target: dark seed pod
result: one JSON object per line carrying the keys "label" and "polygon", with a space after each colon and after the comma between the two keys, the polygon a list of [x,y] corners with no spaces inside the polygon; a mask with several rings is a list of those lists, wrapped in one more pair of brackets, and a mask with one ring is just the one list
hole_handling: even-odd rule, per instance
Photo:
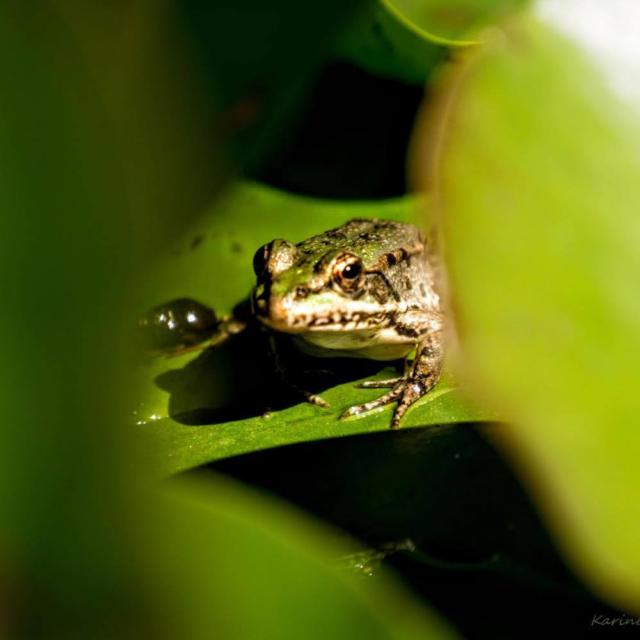
{"label": "dark seed pod", "polygon": [[194,346],[208,339],[216,329],[218,322],[215,312],[210,308],[192,299],[186,298],[181,298],[156,306],[139,318],[138,325],[145,349],[153,351],[171,351],[184,347]]}

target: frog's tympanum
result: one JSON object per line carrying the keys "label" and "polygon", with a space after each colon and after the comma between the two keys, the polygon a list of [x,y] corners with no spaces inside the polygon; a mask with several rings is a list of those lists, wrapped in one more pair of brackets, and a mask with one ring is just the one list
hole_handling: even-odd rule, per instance
{"label": "frog's tympanum", "polygon": [[[362,386],[369,388],[389,388],[388,392],[375,400],[349,408],[342,417],[360,414],[393,402],[398,402],[390,427],[397,428],[406,410],[435,385],[441,371],[443,320],[435,279],[435,258],[418,229],[413,225],[377,219],[354,219],[339,227],[296,244],[283,240],[275,240],[259,248],[254,258],[254,270],[258,279],[252,295],[253,311],[258,320],[272,330],[292,335],[298,347],[314,356],[343,356],[387,360],[406,359],[404,375],[394,379],[365,382]],[[412,361],[406,358],[416,349]]]}

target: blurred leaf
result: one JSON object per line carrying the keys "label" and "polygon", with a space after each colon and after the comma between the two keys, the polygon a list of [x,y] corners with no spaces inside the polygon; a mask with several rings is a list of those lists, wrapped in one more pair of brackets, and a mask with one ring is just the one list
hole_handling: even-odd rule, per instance
{"label": "blurred leaf", "polygon": [[119,182],[126,191],[127,203],[117,214],[128,216],[128,227],[136,239],[137,260],[143,261],[147,253],[155,254],[191,219],[197,216],[229,177],[231,169],[225,155],[224,140],[211,115],[218,112],[207,92],[209,79],[200,72],[189,34],[176,16],[177,10],[175,2],[97,3],[88,10],[83,0],[51,0],[51,6],[38,26],[49,41],[49,65],[64,77],[65,70],[61,63],[64,58],[75,58],[85,66],[95,92],[105,113],[100,124],[108,137],[111,149],[95,156],[109,158],[117,168],[109,178]]}
{"label": "blurred leaf", "polygon": [[380,0],[385,8],[409,29],[425,38],[437,43],[453,46],[461,46],[478,43],[477,39],[467,37],[469,33],[476,32],[482,27],[497,22],[506,15],[527,5],[529,0],[473,0],[408,0]]}
{"label": "blurred leaf", "polygon": [[[350,550],[344,540],[264,495],[258,496],[228,481],[176,481],[152,502],[156,518],[143,536],[144,545],[151,553],[149,575],[158,574],[154,590],[159,602],[158,622],[175,631],[175,637],[204,638],[277,638],[281,639],[350,638],[358,637],[388,639],[450,638],[454,635],[441,621],[416,603],[385,574],[372,582],[339,568],[339,557]],[[159,556],[166,560],[160,573],[154,563]]]}
{"label": "blurred leaf", "polygon": [[268,3],[258,0],[246,0],[240,5],[233,0],[184,0],[176,3],[180,25],[185,25],[192,35],[192,45],[214,102],[218,128],[229,145],[236,164],[242,168],[256,169],[283,131],[290,127],[334,41],[360,8],[372,0],[325,0],[321,2],[303,3],[293,0],[272,0]]}
{"label": "blurred leaf", "polygon": [[529,4],[529,0],[454,0],[378,0],[362,12],[354,26],[339,42],[338,53],[374,73],[396,77],[409,83],[423,84],[437,65],[447,54],[451,47],[465,47],[478,44],[477,31],[482,27],[495,23],[509,14]]}
{"label": "blurred leaf", "polygon": [[[331,411],[294,400],[289,401],[290,408],[261,417],[265,409],[272,408],[279,381],[274,379],[273,369],[259,367],[258,356],[264,356],[266,345],[258,343],[239,352],[231,348],[156,360],[140,372],[146,381],[136,419],[157,447],[163,471],[174,472],[223,457],[293,442],[389,429],[392,407],[359,418],[340,421],[336,417],[347,407],[380,395],[380,390],[355,389],[355,381],[365,373],[354,373],[352,380],[322,395],[331,404]],[[220,313],[227,313],[248,294],[254,282],[251,264],[253,253],[260,245],[278,236],[297,241],[341,224],[353,217],[368,216],[402,220],[414,219],[421,210],[418,200],[412,197],[380,202],[335,202],[307,199],[244,182],[237,187],[177,243],[175,255],[167,257],[163,264],[149,271],[149,290],[139,296],[149,306],[180,297],[190,297],[213,307]],[[445,377],[435,389],[407,414],[402,425],[411,426],[488,419],[495,416],[472,406],[458,390],[450,377]],[[221,411],[233,401],[241,411]],[[323,360],[311,358],[313,368],[323,366]],[[254,416],[244,420],[228,419],[233,415]],[[394,372],[387,367],[380,375],[388,378]],[[372,362],[376,368],[379,372],[385,364]],[[238,335],[233,341],[240,343],[244,338]]]}
{"label": "blurred leaf", "polygon": [[331,439],[281,447],[225,459],[192,471],[192,476],[222,473],[284,498],[356,538],[370,548],[368,561],[360,556],[375,573],[369,580],[376,581],[377,571],[373,550],[392,549],[382,566],[390,566],[421,597],[456,626],[464,638],[522,638],[522,620],[527,620],[526,637],[544,637],[552,618],[556,637],[576,637],[582,629],[588,630],[594,611],[611,618],[622,615],[595,598],[566,568],[525,491],[502,456],[488,441],[488,435],[502,429],[500,424],[466,425],[455,424]]}
{"label": "blurred leaf", "polygon": [[135,239],[115,148],[118,137],[82,53],[50,5],[0,4],[0,70],[7,83],[0,99],[0,257],[3,301],[11,311],[0,319],[3,334],[11,337],[6,346],[0,391],[5,422],[0,450],[0,517],[3,590],[17,637],[79,638],[136,637],[146,636],[149,610],[140,586],[136,552],[129,544],[131,513],[139,506],[132,501],[122,458],[131,454],[131,434],[122,427],[119,389],[122,346],[116,317],[122,310]]}
{"label": "blurred leaf", "polygon": [[[363,626],[379,637],[420,637],[443,629],[398,597],[398,625],[411,621],[396,633],[385,631],[382,599],[374,608],[349,596],[359,587],[336,587],[334,577],[321,568],[318,580],[313,574],[315,549],[288,557],[285,538],[312,543],[299,523],[290,524],[274,544],[271,531],[256,534],[249,517],[230,508],[243,499],[237,493],[226,498],[227,514],[209,521],[196,506],[190,519],[184,506],[176,507],[173,529],[149,485],[147,471],[134,452],[133,432],[122,421],[131,365],[123,321],[132,316],[126,301],[151,247],[175,230],[182,171],[200,158],[191,146],[198,117],[183,123],[184,112],[153,101],[150,96],[182,99],[185,86],[178,81],[189,74],[178,51],[180,35],[153,3],[88,4],[62,1],[47,3],[5,3],[0,5],[0,69],[6,82],[0,100],[0,218],[2,297],[8,311],[0,319],[7,340],[0,392],[6,425],[0,449],[0,559],[2,566],[0,633],[3,637],[90,638],[219,637],[217,596],[229,606],[240,606],[222,584],[211,585],[217,567],[242,598],[242,587],[260,584],[260,593],[241,603],[254,614],[247,637],[255,638],[258,624],[297,631],[294,637],[307,636],[303,615],[310,611],[330,628]],[[300,609],[291,612],[260,607],[268,601],[282,605],[299,595]],[[250,511],[268,523],[273,511],[254,502]],[[166,206],[153,216],[150,191]],[[170,60],[155,55],[163,42]],[[169,156],[175,161],[176,175],[168,175]],[[209,175],[212,190],[221,177],[214,172]],[[250,621],[238,615],[240,634]],[[154,76],[149,89],[144,71]],[[270,595],[274,583],[283,589]],[[343,597],[333,602],[334,589]]]}
{"label": "blurred leaf", "polygon": [[474,382],[514,424],[503,444],[519,465],[567,556],[597,591],[622,605],[640,611],[640,432],[637,427],[637,355],[640,351],[640,298],[635,294],[640,270],[640,220],[637,209],[640,198],[640,130],[637,119],[615,100],[577,50],[536,23],[516,22],[482,54],[451,70],[441,90],[439,109],[428,108],[418,135],[416,158],[440,195],[453,295],[464,358]]}
{"label": "blurred leaf", "polygon": [[428,34],[417,32],[396,16],[387,5],[378,1],[371,4],[366,11],[362,11],[352,29],[346,32],[338,42],[336,48],[337,57],[346,59],[374,74],[396,78],[410,84],[423,85],[434,68],[447,55],[447,47],[440,42],[436,43]]}

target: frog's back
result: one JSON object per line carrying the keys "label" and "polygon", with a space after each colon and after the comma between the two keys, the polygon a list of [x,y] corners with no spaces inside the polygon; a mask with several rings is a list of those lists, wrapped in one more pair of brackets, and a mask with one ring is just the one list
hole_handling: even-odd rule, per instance
{"label": "frog's back", "polygon": [[414,255],[422,252],[424,244],[421,232],[415,225],[387,220],[377,219],[355,218],[341,226],[300,242],[297,246],[303,254],[310,256],[317,256],[325,250],[337,250],[350,251],[360,256],[366,264],[372,264],[386,253],[403,252]]}

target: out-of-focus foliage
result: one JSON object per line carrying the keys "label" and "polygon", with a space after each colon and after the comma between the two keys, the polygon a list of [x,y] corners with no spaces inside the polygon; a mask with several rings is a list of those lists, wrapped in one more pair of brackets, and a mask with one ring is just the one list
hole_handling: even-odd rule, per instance
{"label": "out-of-focus foliage", "polygon": [[447,56],[450,48],[464,47],[478,44],[477,32],[480,28],[498,21],[528,4],[530,0],[490,0],[482,2],[475,0],[377,0],[361,13],[353,28],[346,33],[339,43],[338,52],[371,72],[394,77],[409,83],[423,84],[437,65]]}
{"label": "out-of-focus foliage", "polygon": [[455,637],[446,625],[397,585],[390,575],[379,572],[374,582],[364,580],[354,571],[346,571],[340,559],[361,546],[263,494],[257,494],[238,484],[209,478],[206,482],[174,480],[161,491],[147,492],[136,496],[145,501],[144,521],[135,534],[142,582],[148,602],[153,608],[153,629],[161,630],[163,637],[190,638],[247,638],[266,637],[287,640],[301,638],[351,638],[359,636],[393,640]]}
{"label": "out-of-focus foliage", "polygon": [[[498,424],[433,426],[422,429],[406,429],[278,447],[217,462],[190,474],[200,476],[220,472],[285,498],[344,530],[376,551],[387,549],[391,540],[407,550],[387,556],[384,561],[410,583],[412,590],[455,624],[463,637],[507,638],[522,637],[522,620],[526,620],[526,637],[543,637],[552,619],[557,637],[576,637],[576,630],[587,629],[595,611],[608,616],[617,613],[598,601],[567,571],[527,494],[501,455],[485,436],[500,429]],[[368,579],[375,581],[376,562],[372,557],[374,575]],[[545,616],[530,615],[544,610]]]}
{"label": "out-of-focus foliage", "polygon": [[367,11],[363,11],[352,29],[345,33],[337,45],[337,55],[347,59],[372,73],[393,77],[408,83],[419,85],[423,84],[433,69],[447,54],[447,48],[422,34],[407,28],[388,7],[381,2],[374,2],[369,6]]}
{"label": "out-of-focus foliage", "polygon": [[[138,311],[171,298],[193,296],[225,313],[249,291],[251,255],[260,243],[281,234],[297,240],[361,214],[407,219],[416,201],[342,203],[307,200],[243,185],[193,223],[234,171],[258,168],[277,142],[295,135],[295,116],[323,64],[339,55],[370,71],[420,85],[446,56],[478,38],[470,34],[525,6],[524,0],[442,2],[431,0],[295,2],[139,2],[87,3],[79,0],[0,4],[0,221],[4,357],[1,392],[5,423],[0,450],[2,595],[0,633],[8,637],[121,638],[159,637],[402,638],[449,637],[445,627],[383,574],[368,583],[337,572],[331,561],[352,547],[293,511],[237,485],[164,482],[158,487],[146,458],[159,453],[163,473],[219,460],[202,474],[243,463],[220,458],[263,448],[263,470],[299,450],[275,445],[318,439],[328,461],[341,448],[338,483],[353,482],[343,502],[329,499],[337,524],[375,545],[412,527],[421,544],[414,567],[427,601],[454,571],[488,575],[488,584],[573,604],[580,615],[592,605],[591,596],[571,582],[514,480],[494,460],[479,431],[456,426],[388,433],[389,410],[357,420],[337,422],[334,411],[377,392],[353,389],[357,376],[325,393],[333,411],[282,402],[267,419],[248,400],[261,388],[245,369],[259,351],[223,351],[221,361],[190,355],[146,368],[149,396],[133,387],[137,362],[128,340]],[[495,407],[515,421],[504,451],[522,453],[531,486],[563,548],[596,588],[613,601],[638,609],[638,435],[634,428],[633,354],[639,350],[633,275],[637,274],[638,128],[564,42],[545,36],[539,27],[514,25],[507,38],[457,75],[458,98],[442,149],[437,135],[425,142],[437,149],[450,262],[464,350],[473,381],[483,383]],[[490,417],[467,403],[448,378],[406,417],[408,426]],[[198,411],[234,393],[250,418],[196,421]],[[329,436],[383,431],[365,438],[329,440]],[[347,502],[366,491],[356,517]],[[129,412],[142,400],[137,417],[148,424],[134,425]],[[315,477],[316,491],[326,499],[324,477]],[[445,555],[480,551],[460,562]],[[148,420],[168,409],[176,419]],[[317,449],[309,468],[322,472]],[[430,557],[431,545],[444,552],[444,559]],[[438,485],[455,475],[443,495]],[[491,500],[475,500],[479,487]]]}
{"label": "out-of-focus foliage", "polygon": [[427,39],[440,44],[457,46],[479,42],[475,37],[469,37],[470,33],[476,32],[486,25],[499,23],[508,15],[528,5],[531,0],[485,0],[481,2],[474,0],[454,0],[453,2],[445,0],[381,0],[383,6],[401,22],[408,29]]}
{"label": "out-of-focus foliage", "polygon": [[[207,79],[197,72],[189,34],[180,28],[173,3],[97,3],[88,8],[83,0],[56,0],[45,4],[39,11],[25,4],[17,11],[22,15],[25,27],[37,35],[43,55],[43,72],[60,76],[63,84],[66,80],[65,61],[73,60],[84,75],[82,81],[95,94],[96,106],[75,104],[74,118],[91,120],[91,126],[103,133],[109,145],[96,145],[91,162],[93,173],[102,172],[108,180],[117,181],[125,199],[124,204],[113,208],[112,217],[127,219],[124,237],[117,236],[113,247],[135,251],[137,260],[144,263],[147,256],[156,254],[187,221],[198,215],[228,178],[230,171],[222,144],[222,135],[215,122],[216,112],[205,90]],[[109,159],[111,166],[100,166],[99,159]]]}
{"label": "out-of-focus foliage", "polygon": [[187,0],[177,3],[180,18],[193,36],[192,44],[198,63],[197,67],[208,80],[207,86],[218,114],[217,125],[235,163],[242,167],[253,168],[258,166],[283,130],[290,126],[336,38],[350,23],[359,9],[369,4],[368,0],[325,0],[321,2],[306,3],[295,0],[276,0],[266,3],[261,0],[246,0],[240,4],[228,1]]}
{"label": "out-of-focus foliage", "polygon": [[415,158],[439,196],[456,318],[462,342],[463,365],[474,382],[513,423],[502,444],[519,466],[565,553],[595,589],[625,606],[638,610],[640,599],[640,498],[637,361],[640,350],[640,308],[636,292],[640,268],[638,203],[640,199],[640,128],[636,119],[612,97],[599,77],[572,46],[535,22],[515,21],[485,51],[452,68],[442,86],[438,107],[425,111]]}
{"label": "out-of-focus foliage", "polygon": [[9,2],[0,6],[0,71],[6,83],[0,98],[0,218],[2,298],[6,311],[0,320],[1,333],[6,336],[0,389],[3,409],[2,445],[0,449],[0,537],[3,571],[2,597],[8,601],[9,620],[20,627],[21,636],[125,637],[145,629],[147,608],[137,583],[137,566],[126,560],[129,550],[126,541],[129,517],[121,460],[130,450],[119,419],[118,366],[119,338],[113,318],[132,259],[133,243],[128,231],[125,196],[113,159],[109,122],[85,67],[58,42],[65,33],[56,30],[56,16],[41,6],[37,16],[27,8]]}
{"label": "out-of-focus foliage", "polygon": [[[217,577],[227,578],[253,617],[244,616],[236,637],[249,637],[260,625],[270,637],[295,638],[308,637],[307,620],[325,614],[327,626],[354,637],[361,625],[382,637],[423,637],[444,632],[399,595],[383,592],[372,607],[363,588],[323,567],[321,543],[314,548],[303,524],[290,524],[277,535],[269,528],[270,516],[261,517],[264,528],[257,532],[254,516],[242,514],[242,492],[217,495],[213,488],[206,498],[228,509],[209,520],[193,501],[184,505],[183,493],[166,500],[159,495],[163,488],[147,486],[148,471],[135,453],[134,430],[126,422],[131,364],[128,327],[135,315],[129,304],[137,280],[149,265],[149,257],[192,213],[193,199],[178,197],[210,168],[209,187],[213,192],[225,177],[206,164],[200,167],[202,143],[215,144],[196,106],[187,119],[183,107],[195,96],[184,88],[195,67],[178,25],[152,3],[101,5],[61,1],[48,3],[6,3],[0,6],[0,67],[5,84],[0,101],[0,220],[3,312],[0,325],[6,339],[1,390],[5,425],[0,449],[2,597],[2,636],[62,638],[219,637],[217,607],[234,604]],[[283,602],[286,597],[297,598],[295,611],[270,611],[265,603]],[[397,598],[398,614],[391,627],[380,610]],[[304,553],[294,540],[297,530],[309,547]],[[275,583],[281,591],[268,594]]]}
{"label": "out-of-focus foliage", "polygon": [[201,482],[177,481],[161,495],[153,497],[155,518],[147,523],[148,528],[139,539],[149,553],[147,575],[153,581],[158,607],[158,622],[173,632],[172,637],[207,638],[275,638],[284,640],[364,637],[389,640],[420,640],[424,638],[449,638],[454,636],[436,616],[429,614],[382,574],[374,583],[342,569],[339,560],[350,548],[332,532],[323,530],[305,518],[264,495],[255,495],[229,481]]}
{"label": "out-of-focus foliage", "polygon": [[[356,419],[338,420],[338,416],[348,407],[378,396],[382,391],[356,389],[357,375],[350,381],[322,394],[332,409],[315,407],[294,396],[290,408],[261,416],[274,400],[259,391],[262,386],[272,393],[273,365],[260,367],[258,361],[268,347],[266,341],[242,350],[224,349],[218,355],[215,348],[200,354],[189,353],[175,358],[162,358],[147,365],[140,371],[146,383],[135,416],[137,421],[147,422],[140,428],[154,443],[160,455],[162,470],[173,472],[229,456],[284,444],[389,429],[392,407]],[[138,297],[151,306],[186,295],[211,306],[220,314],[228,313],[247,296],[255,280],[251,266],[253,254],[260,246],[276,237],[283,237],[295,242],[343,223],[354,217],[375,217],[411,221],[421,212],[419,197],[409,197],[388,201],[356,202],[322,201],[296,196],[249,183],[242,183],[236,186],[190,229],[153,271],[148,291]],[[490,419],[493,415],[470,405],[449,375],[407,414],[402,426],[419,426]],[[234,403],[243,407],[254,404],[253,417],[242,420],[209,417]],[[207,414],[194,426],[182,423],[184,414]],[[379,363],[380,378],[397,375],[394,370]],[[234,343],[246,339],[242,335],[231,338]]]}

